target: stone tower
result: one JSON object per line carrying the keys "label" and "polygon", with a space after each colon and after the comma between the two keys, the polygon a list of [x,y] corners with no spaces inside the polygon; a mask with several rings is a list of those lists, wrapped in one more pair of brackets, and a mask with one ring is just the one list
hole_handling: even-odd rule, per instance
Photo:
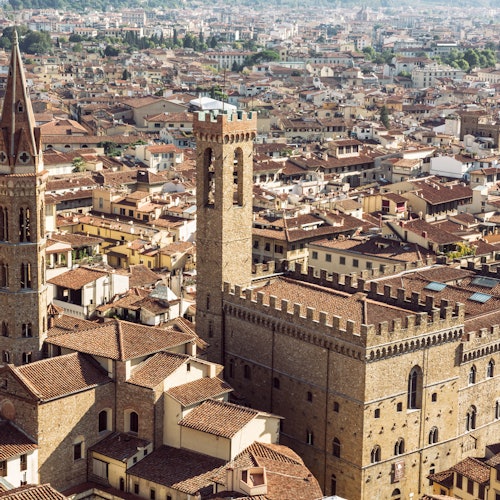
{"label": "stone tower", "polygon": [[210,344],[206,354],[211,361],[222,362],[224,334],[222,303],[222,289],[224,282],[246,286],[250,285],[252,266],[251,256],[252,228],[253,144],[256,134],[256,115],[241,112],[233,113],[200,113],[194,120],[194,129],[197,145],[197,306],[196,321],[198,334]]}
{"label": "stone tower", "polygon": [[43,167],[39,129],[35,127],[34,115],[28,92],[16,33],[15,32],[6,90],[0,122],[0,330],[0,349],[3,363],[24,364],[41,358],[41,349],[46,330],[45,237],[44,224],[44,199],[47,174]]}

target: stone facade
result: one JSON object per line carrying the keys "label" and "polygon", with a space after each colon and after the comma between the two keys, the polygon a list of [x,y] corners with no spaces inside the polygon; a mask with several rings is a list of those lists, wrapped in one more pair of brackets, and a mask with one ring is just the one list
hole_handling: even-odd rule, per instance
{"label": "stone facade", "polygon": [[8,81],[0,125],[3,132],[0,137],[0,324],[1,331],[0,346],[2,361],[17,364],[27,363],[41,358],[41,350],[47,327],[46,317],[45,248],[46,243],[44,222],[45,216],[44,198],[47,173],[44,169],[40,141],[40,131],[36,127],[31,102],[26,91],[26,86],[19,48],[16,41],[13,45]]}
{"label": "stone facade", "polygon": [[194,132],[197,143],[197,254],[201,256],[197,260],[197,322],[201,330],[200,335],[208,340],[209,346],[208,352],[212,360],[218,362],[222,360],[222,340],[220,336],[222,316],[222,284],[227,281],[250,285],[252,260],[251,258],[252,232],[251,224],[244,224],[252,217],[252,197],[253,141],[256,135],[256,115],[239,112],[230,114],[222,113],[218,114],[202,113],[194,117]]}

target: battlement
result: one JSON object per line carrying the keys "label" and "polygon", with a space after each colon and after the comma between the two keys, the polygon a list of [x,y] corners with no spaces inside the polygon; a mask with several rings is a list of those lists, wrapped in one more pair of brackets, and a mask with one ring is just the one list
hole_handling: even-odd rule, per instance
{"label": "battlement", "polygon": [[[404,299],[404,290],[399,289],[394,295],[391,287],[385,287],[381,295],[374,289],[370,291],[378,298],[383,298],[392,305],[410,309],[408,315],[404,319],[398,318],[373,324],[360,324],[348,318],[344,318],[296,303],[270,295],[267,303],[264,293],[236,286],[232,289],[229,283],[224,283],[224,290],[226,312],[239,318],[245,317],[245,322],[254,322],[258,325],[273,323],[276,329],[284,329],[289,334],[293,334],[303,340],[321,344],[327,347],[339,340],[365,351],[362,356],[373,360],[392,355],[401,354],[407,351],[426,347],[440,343],[459,339],[463,331],[464,309],[462,304],[451,305],[448,301],[442,300],[438,309],[430,299],[421,304],[419,294],[413,294],[410,300]],[[349,287],[353,293],[357,293],[359,300],[366,301],[370,294],[366,291],[363,283],[357,283],[362,289],[355,289],[351,280]],[[266,319],[258,318],[259,311]]]}
{"label": "battlement", "polygon": [[214,110],[210,111],[200,111],[194,114],[194,123],[206,122],[224,124],[224,123],[240,121],[240,122],[245,121],[252,122],[250,123],[256,122],[256,113],[252,112],[246,112],[241,110],[235,111],[237,112],[226,110]]}
{"label": "battlement", "polygon": [[496,324],[488,327],[480,328],[475,331],[469,331],[462,336],[461,355],[462,362],[472,361],[479,358],[492,355],[500,350],[500,325]]}
{"label": "battlement", "polygon": [[275,272],[275,261],[269,261],[265,263],[257,263],[252,265],[252,279],[256,279],[274,274]]}

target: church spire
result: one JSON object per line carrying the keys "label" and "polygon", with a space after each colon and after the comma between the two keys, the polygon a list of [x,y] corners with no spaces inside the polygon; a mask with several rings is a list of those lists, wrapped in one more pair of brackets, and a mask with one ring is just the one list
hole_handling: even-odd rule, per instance
{"label": "church spire", "polygon": [[30,98],[27,90],[25,74],[19,47],[17,31],[14,31],[11,57],[6,90],[0,122],[0,173],[35,173],[43,170],[43,164],[41,157],[40,130],[35,127],[35,120]]}

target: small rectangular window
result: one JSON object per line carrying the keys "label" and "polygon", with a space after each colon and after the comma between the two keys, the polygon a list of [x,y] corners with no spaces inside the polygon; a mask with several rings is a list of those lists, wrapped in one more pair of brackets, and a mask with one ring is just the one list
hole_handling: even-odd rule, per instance
{"label": "small rectangular window", "polygon": [[156,496],[156,494],[155,489],[151,488],[150,491],[150,500],[155,500]]}
{"label": "small rectangular window", "polygon": [[134,483],[134,492],[137,496],[139,493],[139,483]]}
{"label": "small rectangular window", "polygon": [[345,265],[346,260],[344,256],[343,258],[342,255],[339,260],[340,265]]}
{"label": "small rectangular window", "polygon": [[4,461],[0,461],[0,477],[6,477],[7,475],[7,461],[3,460]]}
{"label": "small rectangular window", "polygon": [[26,471],[27,469],[27,456],[28,455],[24,454],[20,456],[20,470],[22,471]]}
{"label": "small rectangular window", "polygon": [[326,254],[325,257],[326,262],[331,262],[332,260],[332,255],[330,254]]}
{"label": "small rectangular window", "polygon": [[312,258],[313,260],[317,260],[318,258],[318,253],[317,251],[313,251],[312,254]]}
{"label": "small rectangular window", "polygon": [[83,451],[82,442],[78,442],[73,445],[73,458],[75,461],[83,458],[82,451]]}
{"label": "small rectangular window", "polygon": [[355,268],[359,267],[359,260],[357,259],[353,259],[353,267],[357,267]]}

